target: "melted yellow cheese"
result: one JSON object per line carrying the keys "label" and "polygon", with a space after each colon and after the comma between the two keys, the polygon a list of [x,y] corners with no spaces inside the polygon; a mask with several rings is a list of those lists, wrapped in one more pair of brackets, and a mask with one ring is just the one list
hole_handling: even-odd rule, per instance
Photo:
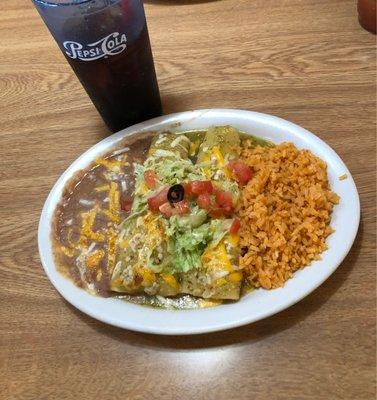
{"label": "melted yellow cheese", "polygon": [[231,263],[230,258],[226,251],[224,240],[222,240],[216,247],[208,249],[203,253],[202,257],[202,261],[208,268],[217,269],[223,269],[227,271],[234,271]]}
{"label": "melted yellow cheese", "polygon": [[214,146],[212,150],[213,155],[216,157],[217,165],[217,167],[222,167],[224,164],[224,158],[218,146]]}
{"label": "melted yellow cheese", "polygon": [[[212,157],[210,156],[214,156],[216,160],[216,168],[221,170],[227,179],[233,179],[232,172],[228,169],[226,165],[226,161],[219,147],[218,146],[214,146],[211,150],[211,152],[207,151],[203,156],[202,158],[202,162],[207,163],[211,162]],[[207,179],[211,179],[213,174],[213,169],[211,168],[203,168],[203,172]]]}
{"label": "melted yellow cheese", "polygon": [[126,249],[129,245],[129,241],[125,239],[121,240],[119,243],[119,247],[123,249]]}
{"label": "melted yellow cheese", "polygon": [[178,291],[180,290],[180,286],[176,279],[175,278],[172,274],[170,274],[164,273],[166,274],[161,274],[161,275],[165,282],[176,290]]}
{"label": "melted yellow cheese", "polygon": [[228,281],[224,278],[220,278],[215,281],[215,286],[217,286],[217,287],[225,285],[227,282]]}
{"label": "melted yellow cheese", "polygon": [[232,273],[228,275],[228,280],[235,283],[240,282],[242,281],[243,277],[243,276],[242,272],[238,271],[234,272],[232,272]]}
{"label": "melted yellow cheese", "polygon": [[230,234],[226,236],[226,240],[234,247],[237,247],[239,243],[240,237],[238,234]]}
{"label": "melted yellow cheese", "polygon": [[146,268],[142,268],[141,270],[140,268],[140,273],[143,278],[142,285],[145,286],[151,286],[156,280],[156,276],[154,272]]}
{"label": "melted yellow cheese", "polygon": [[226,178],[230,179],[234,179],[234,178],[231,172],[227,166],[226,165],[223,169],[223,172]]}

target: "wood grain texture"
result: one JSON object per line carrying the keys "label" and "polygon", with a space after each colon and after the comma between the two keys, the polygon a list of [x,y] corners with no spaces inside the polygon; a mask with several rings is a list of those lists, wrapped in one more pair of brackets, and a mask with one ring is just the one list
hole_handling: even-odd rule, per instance
{"label": "wood grain texture", "polygon": [[359,234],[351,252],[338,270],[317,290],[295,306],[263,321],[226,332],[190,337],[162,337],[133,333],[104,325],[78,312],[61,298],[48,281],[41,267],[37,250],[37,225],[43,202],[56,179],[79,154],[109,133],[30,2],[11,0],[0,2],[0,249],[0,399],[50,400],[91,399],[193,399],[224,400],[229,398],[306,400],[323,399],[375,399],[375,177],[376,161],[375,144],[376,56],[375,37],[358,27],[355,0],[227,0],[206,2],[185,0],[148,0],[145,6],[165,113],[208,107],[234,107],[272,113],[299,124],[315,133],[333,147],[346,163],[354,176],[361,197],[362,219]]}

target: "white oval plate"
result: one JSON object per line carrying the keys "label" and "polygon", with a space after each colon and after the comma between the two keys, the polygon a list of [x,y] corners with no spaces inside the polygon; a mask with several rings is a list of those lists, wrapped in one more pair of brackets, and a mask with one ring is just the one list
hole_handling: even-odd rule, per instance
{"label": "white oval plate", "polygon": [[[65,299],[81,311],[99,320],[112,325],[136,331],[159,334],[178,335],[196,334],[223,330],[247,324],[272,315],[294,304],[310,293],[326,280],[336,269],[350,250],[358,229],[360,213],[359,197],[352,176],[338,155],[325,143],[307,130],[285,120],[269,115],[248,111],[225,109],[211,109],[179,113],[157,118],[138,124],[114,134],[95,145],[81,156],[63,173],[54,186],[45,203],[39,224],[38,239],[40,257],[46,273],[54,286]],[[96,297],[77,287],[57,271],[53,260],[51,238],[51,222],[55,208],[60,200],[65,184],[75,172],[85,167],[94,159],[116,145],[126,136],[141,131],[168,129],[178,131],[206,128],[213,125],[224,125],[229,124],[242,131],[262,137],[277,143],[287,141],[292,142],[299,148],[307,148],[327,162],[329,179],[332,188],[341,198],[341,203],[334,208],[331,224],[335,231],[328,239],[329,249],[322,254],[322,260],[314,262],[308,267],[295,273],[294,277],[287,282],[283,288],[267,291],[262,289],[256,290],[241,298],[238,302],[200,310],[173,310],[155,309],[130,303],[117,299]],[[347,179],[340,181],[339,176],[347,174]]]}

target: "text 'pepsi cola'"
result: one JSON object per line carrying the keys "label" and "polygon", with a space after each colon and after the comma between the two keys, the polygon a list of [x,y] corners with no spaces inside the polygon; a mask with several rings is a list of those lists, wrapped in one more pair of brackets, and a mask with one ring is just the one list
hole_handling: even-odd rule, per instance
{"label": "text 'pepsi cola'", "polygon": [[32,0],[57,43],[108,127],[114,132],[141,121],[161,115],[162,111],[160,98],[144,11],[142,2],[137,0]]}

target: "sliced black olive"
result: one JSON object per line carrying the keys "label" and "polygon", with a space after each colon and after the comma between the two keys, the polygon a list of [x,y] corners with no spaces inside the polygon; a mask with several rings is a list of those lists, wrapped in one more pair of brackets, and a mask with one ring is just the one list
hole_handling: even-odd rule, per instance
{"label": "sliced black olive", "polygon": [[181,184],[177,184],[172,186],[171,186],[168,192],[167,197],[169,202],[172,203],[176,203],[182,201],[184,198],[184,188]]}

